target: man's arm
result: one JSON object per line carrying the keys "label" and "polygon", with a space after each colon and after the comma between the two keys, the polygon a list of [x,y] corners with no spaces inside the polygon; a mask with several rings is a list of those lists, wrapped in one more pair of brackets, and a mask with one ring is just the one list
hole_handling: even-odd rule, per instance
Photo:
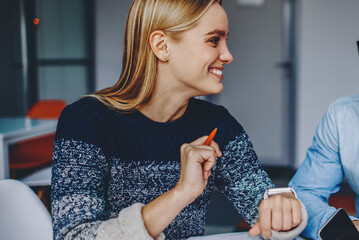
{"label": "man's arm", "polygon": [[309,218],[307,227],[303,232],[304,235],[311,238],[316,239],[319,229],[330,217],[336,210],[336,209],[328,205],[328,199],[330,195],[338,191],[339,191],[343,178],[343,169],[340,161],[338,135],[337,128],[337,124],[335,112],[335,108],[332,104],[322,119],[313,138],[313,144],[308,150],[305,160],[289,184],[292,187],[296,190],[299,199],[303,202],[307,209]]}

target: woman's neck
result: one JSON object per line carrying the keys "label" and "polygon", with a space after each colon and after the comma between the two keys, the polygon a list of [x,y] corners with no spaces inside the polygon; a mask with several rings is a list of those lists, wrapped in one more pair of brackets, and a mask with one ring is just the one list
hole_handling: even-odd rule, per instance
{"label": "woman's neck", "polygon": [[154,121],[159,122],[170,122],[174,121],[182,116],[185,112],[187,108],[189,99],[183,99],[175,98],[174,96],[167,98],[163,96],[161,99],[156,99],[154,95],[150,102],[138,110],[147,117]]}
{"label": "woman's neck", "polygon": [[189,100],[197,94],[191,89],[177,80],[173,79],[173,75],[169,73],[169,71],[164,64],[159,63],[157,74],[155,87],[152,93],[151,99],[149,103],[137,110],[149,118],[154,121],[161,122],[170,122],[174,121],[182,116],[185,112],[187,108]]}

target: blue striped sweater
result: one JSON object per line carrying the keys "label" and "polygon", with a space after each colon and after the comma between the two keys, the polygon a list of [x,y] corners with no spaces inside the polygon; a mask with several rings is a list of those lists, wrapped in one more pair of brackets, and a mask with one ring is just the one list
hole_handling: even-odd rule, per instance
{"label": "blue striped sweater", "polygon": [[[100,227],[118,217],[120,212],[136,203],[146,204],[175,187],[180,175],[180,146],[208,134],[217,126],[218,130],[215,139],[224,155],[218,159],[203,193],[193,202],[185,208],[181,212],[164,231],[166,239],[179,239],[203,234],[207,210],[214,185],[232,202],[234,206],[249,224],[254,224],[258,217],[258,207],[267,188],[274,185],[262,168],[245,131],[224,107],[215,105],[202,100],[191,99],[184,115],[175,121],[166,123],[154,122],[137,111],[130,113],[114,111],[94,98],[89,97],[81,99],[66,107],[59,118],[54,145],[52,187],[51,192],[54,239],[96,239]],[[129,218],[120,221],[131,221]]]}

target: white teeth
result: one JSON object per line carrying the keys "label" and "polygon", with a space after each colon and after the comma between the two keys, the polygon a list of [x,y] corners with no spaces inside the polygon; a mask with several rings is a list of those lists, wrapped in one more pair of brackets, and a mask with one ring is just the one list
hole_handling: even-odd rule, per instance
{"label": "white teeth", "polygon": [[210,72],[214,73],[214,74],[222,76],[223,75],[222,70],[216,69],[210,69]]}

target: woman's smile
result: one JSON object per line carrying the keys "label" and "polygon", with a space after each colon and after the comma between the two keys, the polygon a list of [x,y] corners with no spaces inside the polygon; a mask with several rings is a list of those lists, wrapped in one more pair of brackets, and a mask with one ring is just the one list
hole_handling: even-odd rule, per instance
{"label": "woman's smile", "polygon": [[222,80],[223,78],[223,67],[210,67],[209,70],[210,74],[211,73],[218,78]]}

